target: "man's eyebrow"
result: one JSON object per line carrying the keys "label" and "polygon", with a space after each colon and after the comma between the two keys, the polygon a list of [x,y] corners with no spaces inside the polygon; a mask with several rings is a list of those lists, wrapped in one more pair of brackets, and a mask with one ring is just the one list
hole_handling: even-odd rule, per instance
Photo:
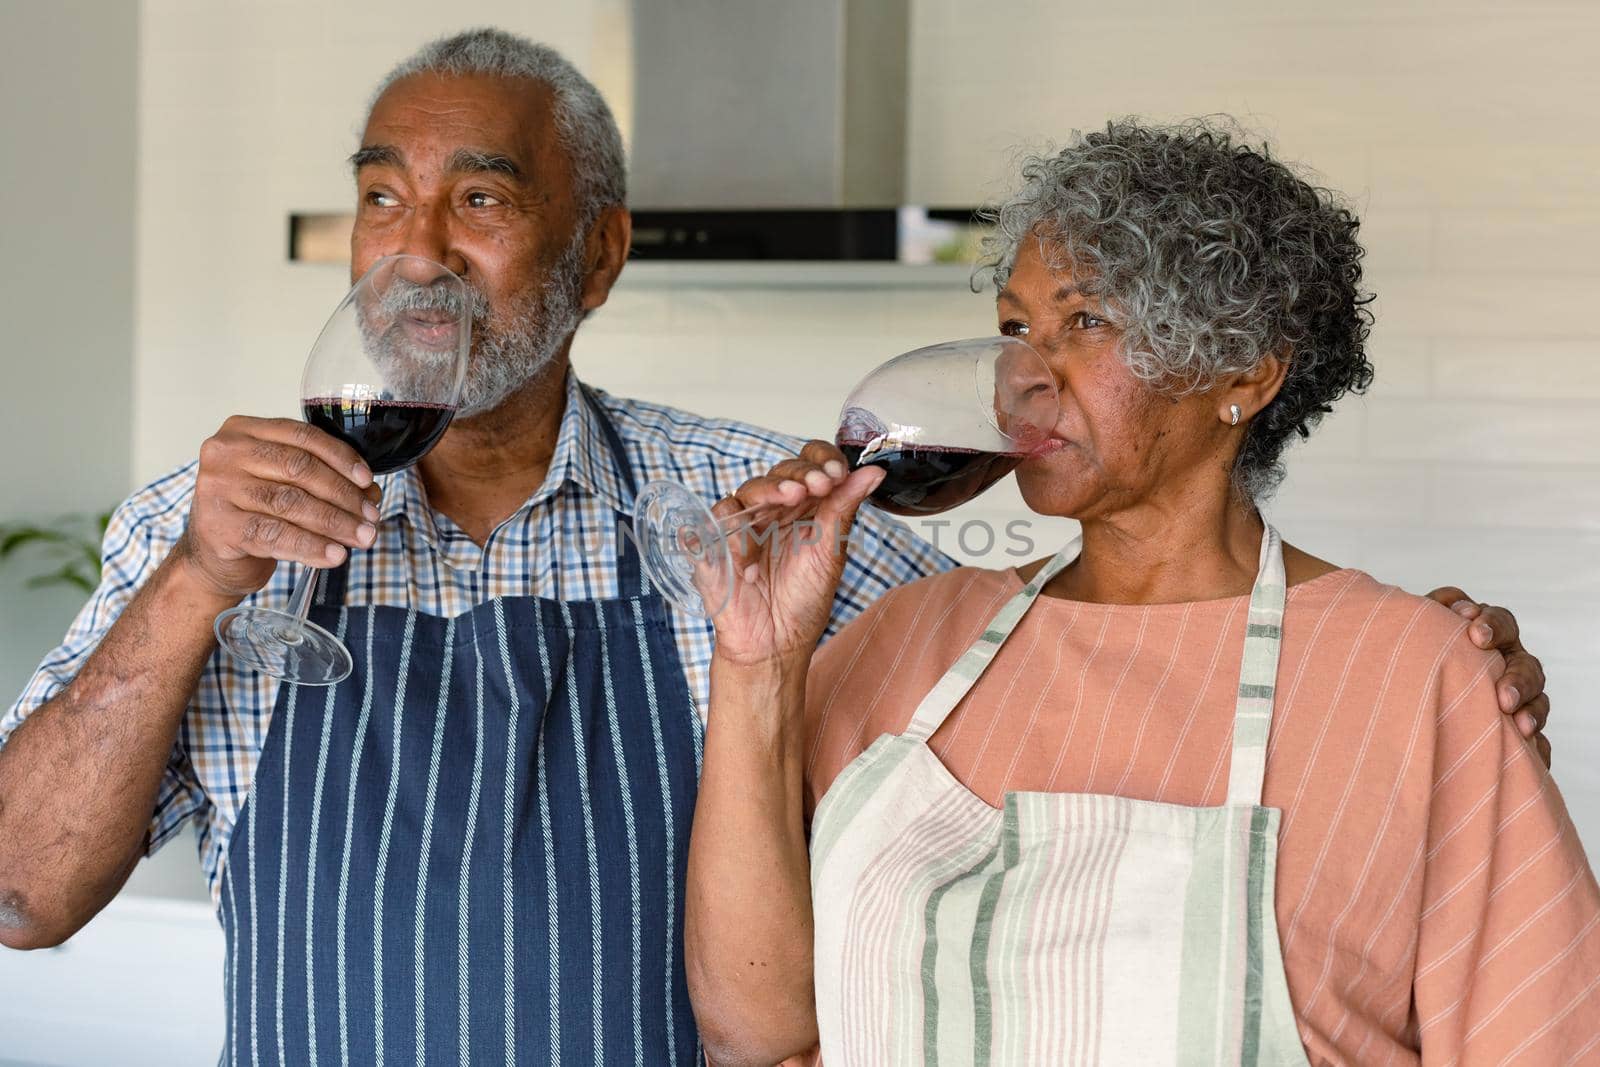
{"label": "man's eyebrow", "polygon": [[521,181],[525,176],[523,170],[513,159],[503,154],[468,148],[461,148],[453,152],[446,165],[446,171],[454,173],[497,173]]}
{"label": "man's eyebrow", "polygon": [[391,145],[380,144],[376,145],[364,145],[349,157],[349,163],[356,172],[365,166],[386,165],[404,169],[404,159],[399,149]]}

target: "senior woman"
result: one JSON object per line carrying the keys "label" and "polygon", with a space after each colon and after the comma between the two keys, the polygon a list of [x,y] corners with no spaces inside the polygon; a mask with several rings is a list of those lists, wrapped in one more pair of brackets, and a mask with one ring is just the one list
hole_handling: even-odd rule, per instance
{"label": "senior woman", "polygon": [[[814,655],[842,560],[831,538],[748,545],[734,602],[718,618],[705,763],[691,845],[686,921],[689,982],[708,1050],[716,1063],[770,1063],[818,1046],[827,1064],[1566,1063],[1600,1057],[1600,892],[1548,770],[1496,704],[1497,656],[1473,648],[1456,613],[1284,543],[1256,508],[1280,479],[1283,448],[1372,375],[1356,218],[1271,157],[1203,124],[1161,129],[1127,120],[1025,164],[1020,192],[997,212],[993,251],[1000,332],[1027,338],[1060,383],[1059,449],[1022,463],[1017,480],[1033,511],[1079,519],[1082,536],[1054,557],[1017,570],[959,569],[891,591]],[[817,441],[719,507],[773,504],[841,530],[880,478]]]}

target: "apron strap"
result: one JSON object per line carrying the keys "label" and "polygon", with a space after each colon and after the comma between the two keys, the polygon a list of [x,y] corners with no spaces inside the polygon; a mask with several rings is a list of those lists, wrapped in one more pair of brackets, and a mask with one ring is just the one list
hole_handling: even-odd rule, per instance
{"label": "apron strap", "polygon": [[[579,390],[597,420],[612,457],[614,467],[623,485],[627,500],[631,503],[636,499],[638,491],[636,479],[620,435],[591,388],[586,384],[579,382]],[[620,537],[620,554],[617,562],[619,591],[622,596],[649,595],[650,591],[645,582],[637,546],[633,537],[626,534]],[[621,527],[632,531],[632,516],[617,512],[616,519]]]}
{"label": "apron strap", "polygon": [[314,604],[320,606],[341,606],[345,603],[350,555],[347,551],[346,558],[337,567],[319,571],[316,578],[318,584],[312,599]]}
{"label": "apron strap", "polygon": [[993,618],[977,640],[940,679],[921,701],[903,735],[914,740],[925,741],[935,733],[988,667],[1001,646],[1010,636],[1046,584],[1077,557],[1081,549],[1081,537],[1075,537],[1042,568]]}
{"label": "apron strap", "polygon": [[1251,596],[1232,735],[1232,747],[1227,802],[1231,806],[1260,806],[1268,737],[1274,708],[1275,689],[1282,641],[1282,625],[1286,596],[1286,576],[1280,535],[1268,522],[1263,535],[1257,578]]}

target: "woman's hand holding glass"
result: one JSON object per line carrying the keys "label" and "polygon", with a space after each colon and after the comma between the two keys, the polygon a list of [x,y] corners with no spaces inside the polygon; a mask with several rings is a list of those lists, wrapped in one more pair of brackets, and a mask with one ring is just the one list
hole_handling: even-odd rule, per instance
{"label": "woman's hand holding glass", "polygon": [[[716,656],[726,663],[750,666],[781,661],[794,655],[808,660],[827,624],[844,563],[850,529],[857,510],[886,475],[878,466],[851,470],[843,452],[828,442],[810,441],[798,457],[778,463],[767,474],[751,479],[711,510],[719,520],[745,511],[758,519],[738,527],[726,541],[734,563],[725,607],[713,616],[716,632]],[[721,599],[722,570],[706,565],[697,570],[696,581],[708,601]]]}

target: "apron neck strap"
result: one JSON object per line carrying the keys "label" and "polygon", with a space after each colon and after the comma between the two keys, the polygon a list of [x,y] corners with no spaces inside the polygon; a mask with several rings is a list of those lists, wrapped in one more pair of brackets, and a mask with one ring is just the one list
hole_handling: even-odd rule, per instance
{"label": "apron neck strap", "polygon": [[1282,640],[1282,623],[1286,598],[1286,575],[1280,536],[1271,523],[1265,523],[1256,581],[1251,595],[1232,733],[1232,747],[1227,802],[1231,806],[1260,806],[1268,739],[1275,701],[1275,690]]}
{"label": "apron neck strap", "polygon": [[[592,412],[606,442],[614,466],[631,507],[637,496],[638,488],[633,469],[620,435],[593,391],[587,384],[580,383],[579,388],[584,401]],[[618,584],[620,594],[624,596],[648,595],[649,591],[645,583],[637,546],[632,536],[624,535],[619,537]],[[632,516],[617,512],[617,522],[631,532]]]}
{"label": "apron neck strap", "polygon": [[1081,537],[1075,537],[1042,568],[993,618],[978,639],[922,700],[903,735],[924,742],[933,735],[989,666],[1000,647],[1015,629],[1047,583],[1076,558],[1081,550]]}

